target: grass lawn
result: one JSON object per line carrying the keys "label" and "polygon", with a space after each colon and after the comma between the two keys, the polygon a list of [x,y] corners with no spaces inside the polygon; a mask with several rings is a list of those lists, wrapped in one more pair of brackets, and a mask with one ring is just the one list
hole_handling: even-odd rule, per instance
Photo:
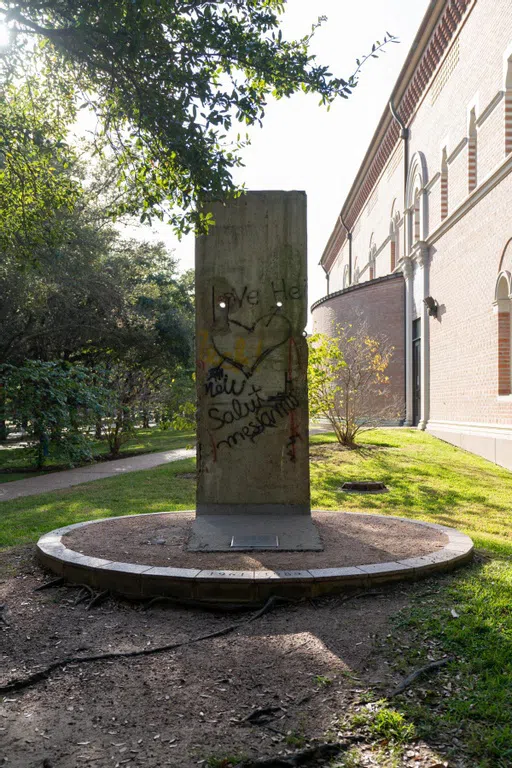
{"label": "grass lawn", "polygon": [[25,472],[27,473],[19,472],[11,472],[4,474],[0,473],[0,484],[32,477],[39,475],[44,474],[43,472]]}
{"label": "grass lawn", "polygon": [[[434,588],[426,594],[421,592],[395,621],[394,629],[382,650],[383,657],[404,676],[434,659],[449,655],[455,658],[440,675],[415,686],[392,701],[392,706],[413,725],[417,736],[453,745],[453,757],[465,754],[472,768],[505,768],[512,765],[512,473],[415,430],[381,430],[364,436],[365,447],[355,452],[341,451],[335,446],[329,451],[326,441],[335,438],[321,435],[312,438],[312,501],[315,508],[356,510],[391,515],[395,514],[456,527],[470,535],[479,551],[475,564],[434,583]],[[344,480],[382,480],[389,487],[390,493],[366,497],[338,492]],[[379,708],[372,717],[378,719]]]}
{"label": "grass lawn", "polygon": [[[132,455],[138,453],[150,453],[194,446],[196,435],[192,432],[178,432],[170,430],[162,430],[154,427],[147,429],[137,429],[133,437],[121,447],[120,459],[127,454]],[[19,479],[44,473],[44,471],[34,472],[22,472],[28,467],[34,466],[34,458],[28,448],[12,448],[0,450],[0,483]],[[98,458],[108,455],[108,445],[105,441],[95,440],[92,445],[93,455]],[[47,460],[47,469],[51,471],[56,468],[65,468],[62,464],[62,459],[50,455]],[[2,474],[2,470],[9,470],[9,471]],[[16,472],[17,468],[21,472]]]}
{"label": "grass lawn", "polygon": [[193,509],[195,505],[195,480],[188,478],[181,478],[180,474],[194,472],[195,458],[163,465],[151,470],[139,471],[88,483],[60,491],[3,502],[0,501],[0,548],[36,541],[43,532],[84,520],[104,518],[112,516],[175,510]]}
{"label": "grass lawn", "polygon": [[[340,509],[410,517],[457,527],[472,537],[480,554],[475,564],[451,575],[433,581],[427,592],[411,589],[411,603],[396,620],[394,629],[382,649],[383,657],[405,674],[434,658],[450,655],[454,659],[443,671],[392,700],[390,706],[415,728],[416,734],[428,740],[441,739],[464,753],[471,768],[502,768],[512,765],[512,474],[486,461],[441,442],[416,430],[378,430],[363,437],[360,451],[341,451],[331,435],[317,435],[311,438],[312,508]],[[78,521],[118,515],[194,508],[194,481],[180,475],[193,469],[194,460],[186,460],[150,470],[108,479],[41,496],[0,503],[0,548],[34,541],[45,531]],[[390,493],[365,497],[342,493],[339,489],[343,482],[351,479],[384,481]],[[139,446],[154,445],[150,435],[140,437]],[[191,441],[191,436],[176,436],[176,440]]]}

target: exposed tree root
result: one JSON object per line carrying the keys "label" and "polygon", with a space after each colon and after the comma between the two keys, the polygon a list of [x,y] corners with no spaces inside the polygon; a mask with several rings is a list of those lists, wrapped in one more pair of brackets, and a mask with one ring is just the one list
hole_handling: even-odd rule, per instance
{"label": "exposed tree root", "polygon": [[92,589],[88,585],[83,584],[79,585],[81,588],[74,604],[76,606],[83,602],[88,598],[92,600],[94,593]]}
{"label": "exposed tree root", "polygon": [[41,591],[64,584],[65,578],[62,576],[51,580],[51,581],[42,584],[37,587],[33,589],[34,592]]}
{"label": "exposed tree root", "polygon": [[301,766],[311,766],[316,764],[325,765],[325,761],[336,757],[340,752],[345,751],[351,747],[354,742],[363,740],[362,737],[357,737],[342,742],[332,743],[322,743],[298,752],[292,755],[267,758],[252,759],[244,761],[237,766],[237,768],[295,768]]}
{"label": "exposed tree root", "polygon": [[153,655],[182,647],[208,639],[226,635],[256,620],[271,610],[277,605],[289,602],[285,599],[273,596],[267,601],[263,607],[252,616],[243,621],[232,624],[222,629],[183,641],[137,650],[101,653],[88,656],[71,656],[53,662],[44,668],[23,678],[16,678],[0,687],[0,694],[22,690],[48,678],[52,672],[69,664],[83,664],[98,661],[115,659],[132,658]]}
{"label": "exposed tree root", "polygon": [[157,596],[150,599],[144,606],[144,610],[148,610],[157,605],[168,605],[182,607],[195,608],[215,613],[232,613],[255,610],[261,603],[250,604],[244,603],[237,604],[235,603],[212,603],[206,601],[182,598],[178,598],[167,596]]}
{"label": "exposed tree root", "polygon": [[93,607],[102,603],[110,594],[109,590],[105,590],[94,595],[86,607],[86,610],[89,611]]}
{"label": "exposed tree root", "polygon": [[431,662],[410,674],[389,694],[387,698],[391,698],[403,692],[420,677],[423,675],[447,665],[451,661],[453,660],[453,657],[446,657],[440,660]]}
{"label": "exposed tree root", "polygon": [[268,723],[268,721],[274,719],[278,713],[285,712],[281,706],[274,707],[270,706],[269,707],[261,708],[254,710],[245,717],[241,722],[244,722],[257,725],[262,725]]}
{"label": "exposed tree root", "polygon": [[363,598],[369,598],[381,596],[388,594],[384,591],[377,591],[363,590],[346,595],[345,595],[336,600],[334,604],[330,608],[330,610],[334,610],[344,603],[351,600]]}

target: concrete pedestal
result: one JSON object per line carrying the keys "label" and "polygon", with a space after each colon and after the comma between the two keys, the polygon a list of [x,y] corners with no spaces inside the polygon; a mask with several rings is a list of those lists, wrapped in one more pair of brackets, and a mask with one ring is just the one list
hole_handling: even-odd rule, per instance
{"label": "concrete pedestal", "polygon": [[223,515],[213,514],[198,516],[194,522],[187,548],[192,551],[224,552],[241,551],[323,551],[323,546],[320,537],[310,515],[282,514],[268,510],[269,514],[241,514]]}

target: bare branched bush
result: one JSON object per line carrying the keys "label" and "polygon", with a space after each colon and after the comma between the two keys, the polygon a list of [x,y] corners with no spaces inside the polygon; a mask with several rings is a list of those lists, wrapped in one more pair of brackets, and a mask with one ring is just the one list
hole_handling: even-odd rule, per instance
{"label": "bare branched bush", "polygon": [[370,336],[366,321],[334,327],[332,335],[314,334],[309,338],[309,363],[308,370],[310,411],[312,418],[324,418],[328,420],[340,444],[354,448],[358,433],[375,428],[390,420],[397,420],[400,416],[400,403],[398,398],[392,394],[387,371],[394,349],[384,335]]}

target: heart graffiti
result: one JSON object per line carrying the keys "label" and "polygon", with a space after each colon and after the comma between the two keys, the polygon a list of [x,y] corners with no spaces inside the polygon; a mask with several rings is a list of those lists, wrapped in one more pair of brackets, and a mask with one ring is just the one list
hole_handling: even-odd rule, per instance
{"label": "heart graffiti", "polygon": [[[266,314],[257,319],[252,326],[247,326],[228,318],[229,332],[212,334],[212,343],[215,350],[221,358],[241,371],[246,378],[250,378],[258,367],[268,355],[288,341],[292,336],[292,324],[283,314],[274,312]],[[241,342],[242,353],[234,349]]]}

